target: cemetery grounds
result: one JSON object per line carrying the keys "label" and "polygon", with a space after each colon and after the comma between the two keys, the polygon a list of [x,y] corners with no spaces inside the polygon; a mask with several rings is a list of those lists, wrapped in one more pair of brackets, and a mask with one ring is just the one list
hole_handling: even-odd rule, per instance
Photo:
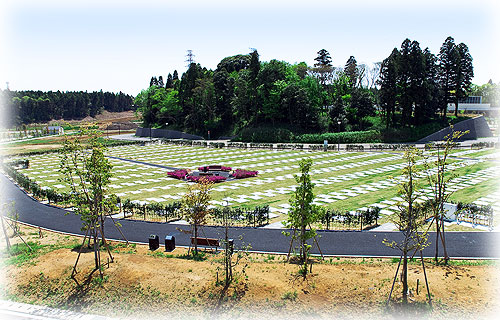
{"label": "cemetery grounds", "polygon": [[[307,281],[297,280],[297,265],[285,263],[285,256],[265,254],[251,254],[247,259],[248,268],[244,274],[240,272],[235,285],[222,295],[220,286],[214,285],[220,257],[207,251],[204,261],[194,261],[186,258],[187,249],[178,248],[171,254],[160,251],[150,252],[146,245],[128,245],[113,242],[113,250],[116,260],[105,272],[105,280],[89,283],[85,293],[77,289],[69,277],[79,243],[79,238],[44,231],[42,237],[36,228],[20,226],[26,240],[36,244],[37,249],[33,255],[4,256],[6,263],[3,268],[7,297],[14,300],[115,316],[127,316],[143,313],[165,316],[166,312],[180,318],[204,318],[213,312],[222,312],[226,317],[260,318],[274,315],[306,318],[340,314],[347,318],[372,317],[386,317],[383,311],[397,263],[394,259],[330,258],[315,261],[312,275]],[[315,184],[315,203],[330,208],[353,210],[376,205],[382,208],[379,226],[387,223],[394,212],[397,200],[396,185],[403,163],[400,152],[314,152],[294,150],[238,149],[215,149],[162,145],[110,147],[108,151],[113,166],[112,191],[122,198],[145,203],[180,201],[188,183],[167,177],[168,169],[148,165],[195,169],[200,166],[214,164],[260,171],[257,177],[215,184],[212,193],[212,205],[250,207],[269,204],[272,217],[268,227],[279,227],[289,209],[288,200],[296,184],[293,176],[298,173],[298,161],[306,156],[313,159],[312,178]],[[469,318],[493,312],[498,306],[496,297],[500,293],[497,284],[499,279],[496,261],[452,261],[450,266],[435,265],[429,261],[427,270],[434,302],[432,317],[446,318],[452,315]],[[498,171],[493,160],[499,160],[498,151],[490,149],[476,150],[454,150],[452,165],[456,174],[451,186],[455,191],[452,200],[492,205],[497,213],[499,208],[497,187]],[[58,154],[30,156],[30,167],[21,171],[44,186],[60,191],[67,190],[60,179]],[[421,312],[426,311],[424,285],[420,281],[420,294],[416,292],[416,278],[423,282],[422,271],[417,262],[409,266],[413,305]],[[449,222],[447,230],[487,231],[486,227],[470,224]],[[90,251],[82,256],[83,269],[91,269],[93,256]],[[422,176],[422,201],[428,191]],[[400,287],[397,283],[394,294],[400,297]],[[339,224],[332,228],[345,228]]]}
{"label": "cemetery grounds", "polygon": [[[153,144],[145,146],[133,145],[110,147],[107,153],[113,166],[110,191],[120,197],[122,202],[127,199],[140,204],[159,203],[163,205],[175,201],[181,201],[189,183],[168,177],[167,173],[176,167],[194,170],[201,166],[217,164],[230,167],[259,171],[256,178],[239,179],[215,184],[212,189],[211,205],[247,208],[270,205],[270,224],[263,227],[280,227],[290,208],[289,199],[296,186],[294,175],[299,173],[298,160],[309,157],[313,160],[312,174],[315,198],[314,203],[326,208],[347,211],[362,211],[375,206],[381,208],[381,218],[377,221],[380,226],[389,222],[392,214],[397,210],[397,183],[402,179],[401,171],[404,166],[401,152],[352,152],[252,149],[222,149]],[[453,191],[450,201],[492,206],[494,213],[500,212],[500,195],[497,181],[500,171],[496,169],[500,154],[496,149],[458,149],[453,151],[449,167],[455,176],[446,189]],[[29,157],[30,167],[19,171],[38,182],[43,188],[51,188],[58,192],[68,191],[68,187],[61,182],[62,175],[59,171],[59,156],[56,152]],[[447,222],[447,231],[489,230],[486,226],[463,222]],[[417,201],[425,201],[432,193],[428,186],[425,172],[421,172],[419,178],[421,195]],[[132,218],[163,221],[161,216],[135,214]],[[495,213],[493,228],[498,227],[498,217]],[[426,151],[431,162],[434,151]],[[333,224],[335,230],[345,226]],[[418,165],[422,169],[422,160]],[[324,224],[317,228],[326,228]]]}

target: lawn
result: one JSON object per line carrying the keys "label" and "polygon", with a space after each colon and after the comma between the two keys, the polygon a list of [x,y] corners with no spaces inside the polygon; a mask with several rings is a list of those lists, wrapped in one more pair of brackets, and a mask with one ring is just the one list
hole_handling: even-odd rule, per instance
{"label": "lawn", "polygon": [[[375,205],[385,208],[379,223],[385,223],[395,208],[391,203],[397,195],[397,183],[404,165],[401,152],[331,152],[291,150],[241,149],[219,149],[170,145],[129,145],[108,148],[107,155],[112,156],[113,173],[110,189],[122,199],[142,201],[146,203],[159,202],[164,204],[174,201],[180,201],[187,188],[188,183],[167,176],[169,169],[156,167],[148,164],[195,170],[200,166],[214,164],[260,171],[256,178],[229,181],[214,185],[212,193],[212,205],[228,205],[252,208],[256,206],[267,205],[271,206],[271,223],[285,219],[288,211],[288,201],[296,184],[294,177],[298,172],[298,162],[304,158],[311,158],[313,162],[311,173],[315,189],[315,203],[326,208],[350,211]],[[496,163],[488,158],[497,154],[495,149],[471,150],[454,150],[450,163],[457,178],[464,177],[453,182],[455,190],[452,201],[471,202],[495,192],[496,181],[499,171],[494,169]],[[65,184],[59,171],[59,155],[53,154],[30,156],[30,168],[20,170],[25,174],[45,187],[50,187],[60,192],[69,190]],[[424,192],[428,193],[426,180],[423,176],[420,180],[420,187]],[[141,163],[133,163],[125,160],[139,161]],[[435,152],[426,152],[431,157]],[[498,202],[492,204],[498,209]],[[422,161],[418,165],[422,169]]]}

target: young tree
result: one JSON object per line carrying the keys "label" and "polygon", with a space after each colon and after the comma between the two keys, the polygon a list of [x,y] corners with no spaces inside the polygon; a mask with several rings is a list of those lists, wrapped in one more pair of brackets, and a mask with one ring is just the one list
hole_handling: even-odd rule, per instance
{"label": "young tree", "polygon": [[[250,245],[246,246],[243,246],[239,249],[234,248],[234,244],[233,239],[229,239],[229,227],[233,225],[235,221],[237,221],[239,217],[239,212],[231,210],[229,207],[223,207],[221,214],[221,219],[222,225],[224,229],[224,235],[223,242],[225,246],[224,257],[223,262],[225,282],[226,290],[231,283],[234,278],[234,274],[233,272],[236,266],[248,256],[248,250],[251,248]],[[244,265],[242,272],[245,273],[246,265]],[[241,235],[239,241],[243,239]]]}
{"label": "young tree", "polygon": [[286,233],[287,237],[291,235],[291,247],[294,240],[299,240],[299,255],[302,266],[299,272],[306,278],[308,270],[307,266],[308,264],[309,251],[312,246],[306,242],[313,237],[317,245],[316,236],[316,230],[311,226],[316,222],[320,221],[322,212],[319,207],[313,204],[314,196],[313,190],[314,185],[311,181],[309,172],[312,165],[312,160],[308,158],[300,160],[299,164],[301,173],[294,178],[299,185],[290,199],[291,207],[285,224],[286,228],[293,229],[293,234]]}
{"label": "young tree", "polygon": [[442,145],[443,149],[441,153],[439,149],[441,146],[438,145],[438,152],[435,156],[435,161],[430,161],[429,157],[424,158],[424,165],[427,175],[427,179],[432,190],[432,197],[430,200],[430,205],[433,215],[433,220],[430,224],[435,223],[436,227],[435,254],[435,262],[438,262],[439,247],[438,246],[440,239],[442,244],[444,252],[444,262],[447,264],[449,257],[446,249],[444,221],[445,215],[444,205],[453,193],[454,192],[447,189],[449,182],[456,177],[448,172],[448,157],[455,141],[465,134],[467,132],[455,131],[452,128],[452,133],[445,137],[444,143]]}
{"label": "young tree", "polygon": [[198,237],[198,230],[201,225],[205,224],[207,217],[211,210],[208,208],[211,197],[210,193],[213,183],[205,179],[201,179],[196,183],[190,184],[188,187],[188,191],[183,197],[181,211],[187,222],[190,223],[192,229],[192,233],[194,237],[194,247],[193,256],[198,256],[198,251],[197,241]]}
{"label": "young tree", "polygon": [[[85,231],[85,235],[82,245],[82,249],[87,236],[93,240],[94,257],[95,267],[92,273],[98,270],[102,279],[103,275],[100,253],[100,240],[106,247],[112,263],[113,257],[110,251],[105,237],[104,228],[105,217],[114,211],[116,207],[116,197],[110,196],[108,189],[111,176],[111,164],[104,155],[106,148],[102,143],[98,133],[94,131],[81,130],[79,136],[70,140],[67,136],[64,142],[60,163],[61,172],[64,174],[63,180],[68,184],[71,190],[71,200],[75,207],[75,213],[81,216],[82,224],[82,231]],[[81,250],[73,269],[72,278],[76,280],[74,276],[76,272],[76,268]],[[83,138],[88,135],[87,145],[83,144]]]}
{"label": "young tree", "polygon": [[404,304],[408,303],[408,257],[412,252],[421,251],[426,245],[427,241],[427,237],[426,233],[421,233],[417,230],[422,227],[425,221],[425,211],[417,205],[415,201],[419,195],[416,177],[418,170],[416,166],[417,158],[419,154],[418,150],[409,147],[404,153],[404,158],[406,165],[403,169],[403,175],[404,179],[398,184],[398,193],[403,200],[398,205],[398,210],[393,217],[393,222],[401,232],[403,236],[402,242],[390,241],[384,239],[384,244],[390,247],[401,251],[401,258],[403,262],[402,271],[402,282],[403,286],[402,295]]}

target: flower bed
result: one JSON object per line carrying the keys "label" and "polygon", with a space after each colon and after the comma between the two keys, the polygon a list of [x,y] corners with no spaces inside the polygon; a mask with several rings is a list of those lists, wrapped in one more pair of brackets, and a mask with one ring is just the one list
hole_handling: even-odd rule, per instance
{"label": "flower bed", "polygon": [[167,171],[167,175],[170,177],[181,180],[185,178],[188,173],[189,172],[185,169],[179,169],[174,171],[168,172]]}
{"label": "flower bed", "polygon": [[221,176],[187,176],[187,179],[188,181],[197,182],[203,179],[207,179],[210,182],[216,183],[225,181],[226,179],[225,177]]}
{"label": "flower bed", "polygon": [[254,171],[242,169],[237,169],[233,172],[232,176],[237,179],[239,179],[253,177],[257,176],[258,172],[259,171]]}

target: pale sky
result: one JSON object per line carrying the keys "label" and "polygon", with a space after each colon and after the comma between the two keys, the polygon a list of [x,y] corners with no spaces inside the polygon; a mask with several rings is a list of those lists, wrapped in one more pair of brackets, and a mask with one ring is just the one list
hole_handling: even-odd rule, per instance
{"label": "pale sky", "polygon": [[262,62],[277,59],[292,63],[303,62],[312,65],[317,52],[323,48],[330,52],[335,66],[343,66],[351,54],[360,64],[381,61],[388,56],[394,47],[399,47],[405,38],[418,41],[422,48],[428,47],[435,55],[448,35],[454,37],[456,43],[465,42],[474,60],[475,84],[483,84],[490,79],[500,83],[498,6],[495,0],[444,0],[396,1],[390,0],[368,1],[364,0],[336,1],[317,0],[299,1],[292,0],[212,1],[193,0],[189,1],[98,1],[92,0],[50,1],[3,0],[0,5],[1,25],[0,88],[5,89],[7,80],[11,90],[99,90],[128,93],[134,95],[148,86],[151,76],[165,76],[177,69],[180,76],[186,69],[186,50],[191,49],[195,55],[195,61],[208,68],[215,69],[220,60],[230,55],[250,53],[251,48],[257,48]]}

